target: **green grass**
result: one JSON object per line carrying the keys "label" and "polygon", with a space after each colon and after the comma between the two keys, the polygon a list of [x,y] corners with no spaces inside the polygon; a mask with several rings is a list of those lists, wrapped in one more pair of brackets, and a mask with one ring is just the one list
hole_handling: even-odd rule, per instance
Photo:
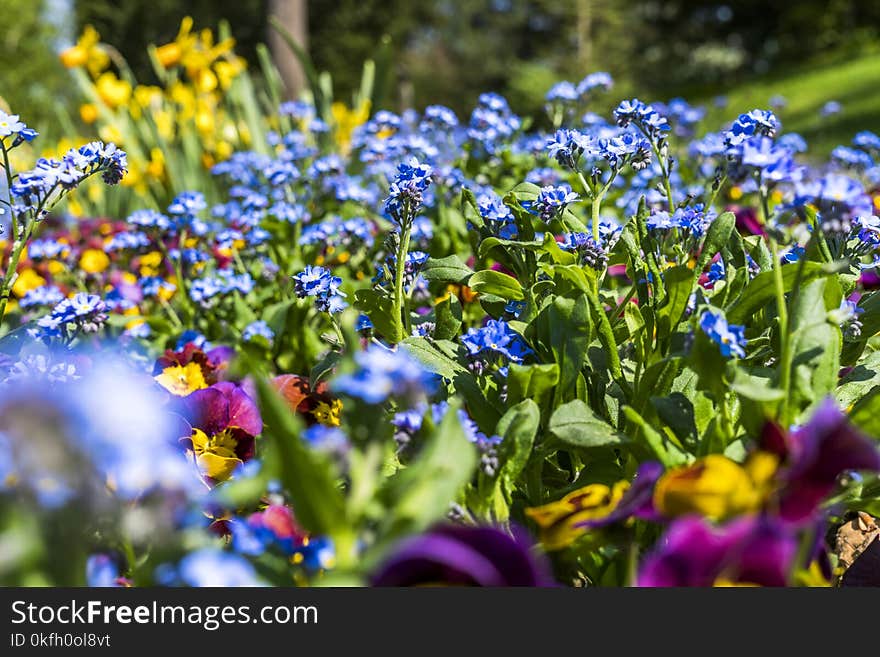
{"label": "green grass", "polygon": [[[740,113],[755,108],[768,108],[768,100],[775,95],[782,95],[787,101],[786,107],[777,112],[785,132],[798,132],[807,140],[810,147],[807,154],[817,157],[825,156],[838,144],[848,144],[856,133],[862,130],[880,131],[880,52],[831,63],[807,66],[781,74],[764,77],[732,89],[725,94],[729,100],[725,109],[711,109],[705,125],[712,126],[730,122]],[[820,109],[829,100],[839,101],[843,108],[842,113],[826,118],[820,117]],[[711,100],[705,104],[711,107]]]}

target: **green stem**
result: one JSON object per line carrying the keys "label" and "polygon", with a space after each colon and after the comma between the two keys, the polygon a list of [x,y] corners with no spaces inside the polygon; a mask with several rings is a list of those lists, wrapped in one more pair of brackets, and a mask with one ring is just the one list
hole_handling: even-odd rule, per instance
{"label": "green stem", "polygon": [[[783,392],[783,396],[778,410],[777,419],[785,423],[787,415],[790,393],[790,360],[791,362],[788,309],[786,302],[782,266],[779,253],[778,245],[774,237],[768,229],[768,240],[772,257],[772,264],[778,319],[778,325],[780,348],[780,386]],[[760,190],[761,205],[765,227],[769,221],[769,206],[765,188],[761,185]]]}
{"label": "green stem", "polygon": [[400,238],[396,256],[394,290],[393,307],[397,323],[402,319],[403,333],[400,339],[409,335],[411,331],[408,303],[404,291],[404,277],[406,261],[410,240],[412,221],[407,221],[402,224]]}

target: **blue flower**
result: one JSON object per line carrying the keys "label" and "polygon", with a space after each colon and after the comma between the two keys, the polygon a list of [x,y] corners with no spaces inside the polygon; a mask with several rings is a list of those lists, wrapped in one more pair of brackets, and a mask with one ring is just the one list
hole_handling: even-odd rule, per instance
{"label": "blue flower", "polygon": [[482,328],[472,328],[460,339],[472,357],[488,352],[500,355],[507,361],[515,363],[522,363],[527,355],[531,354],[532,352],[520,335],[511,329],[507,322],[500,320],[489,320]]}
{"label": "blue flower", "polygon": [[242,332],[242,339],[247,342],[255,339],[256,338],[263,338],[267,343],[271,344],[275,336],[274,332],[265,321],[258,320],[249,324]]}
{"label": "blue flower", "polygon": [[576,102],[579,98],[579,94],[575,85],[568,81],[562,81],[553,85],[547,93],[545,99],[548,103],[559,102]]}
{"label": "blue flower", "polygon": [[64,294],[55,286],[45,285],[28,291],[20,301],[21,308],[30,308],[36,306],[53,306],[59,303],[64,299]]}
{"label": "blue flower", "polygon": [[183,583],[193,587],[238,587],[263,586],[252,565],[244,558],[234,553],[215,548],[202,548],[185,556],[181,561],[178,567],[178,574]]}
{"label": "blue flower", "polygon": [[727,358],[733,357],[742,358],[746,356],[745,347],[747,342],[744,333],[744,326],[738,325],[729,325],[726,319],[721,314],[706,310],[701,317],[699,324],[703,333],[719,346],[722,355]]}
{"label": "blue flower", "polygon": [[167,211],[172,215],[186,217],[193,217],[208,207],[203,194],[195,191],[185,191],[178,195],[168,207]]}
{"label": "blue flower", "polygon": [[588,136],[582,134],[576,130],[557,130],[554,137],[548,139],[546,146],[548,155],[553,158],[562,166],[576,171],[578,163],[585,152],[589,155],[593,154],[595,147],[593,140]]}
{"label": "blue flower", "polygon": [[613,78],[609,73],[600,71],[589,74],[578,83],[576,90],[579,97],[584,98],[593,92],[598,89],[604,91],[611,89],[613,85]]}
{"label": "blue flower", "polygon": [[348,305],[343,301],[344,294],[338,289],[342,282],[341,278],[333,276],[329,270],[319,266],[306,265],[303,271],[293,276],[295,294],[300,298],[314,297],[316,308],[323,312],[338,313]]}
{"label": "blue flower", "polygon": [[741,144],[753,136],[759,136],[774,137],[780,126],[779,121],[771,111],[767,110],[754,109],[749,112],[741,115],[734,121],[730,129],[725,134],[725,140],[728,145],[735,147]]}
{"label": "blue flower", "polygon": [[390,397],[413,400],[417,400],[432,392],[437,386],[436,376],[424,369],[418,361],[404,349],[390,350],[375,345],[368,349],[357,353],[354,357],[359,369],[353,373],[340,376],[332,384],[333,389],[344,394],[361,399],[372,404],[377,404],[385,401]]}
{"label": "blue flower", "polygon": [[401,163],[398,167],[397,174],[390,186],[389,195],[385,201],[384,211],[399,224],[403,225],[411,221],[423,203],[423,195],[431,183],[433,168],[426,164],[420,164],[416,158],[411,158],[409,162]]}
{"label": "blue flower", "polygon": [[477,200],[479,213],[490,233],[503,239],[516,239],[518,231],[513,214],[508,206],[504,204],[501,198],[493,192],[482,194]]}
{"label": "blue flower", "polygon": [[534,201],[525,200],[520,203],[528,212],[539,217],[544,223],[548,223],[563,212],[569,204],[577,201],[581,198],[566,185],[555,187],[549,186],[541,189]]}
{"label": "blue flower", "polygon": [[19,115],[11,115],[0,109],[0,139],[13,135],[17,136],[14,142],[19,142],[12,144],[17,146],[22,141],[30,141],[37,136],[36,132],[27,128],[26,124],[20,120]]}

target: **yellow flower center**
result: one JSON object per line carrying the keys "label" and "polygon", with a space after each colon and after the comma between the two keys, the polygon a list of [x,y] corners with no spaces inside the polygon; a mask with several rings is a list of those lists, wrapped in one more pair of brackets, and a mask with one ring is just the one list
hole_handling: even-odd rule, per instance
{"label": "yellow flower center", "polygon": [[154,377],[156,381],[172,394],[179,396],[186,396],[197,390],[209,387],[208,386],[203,374],[201,367],[196,363],[191,362],[184,366],[176,365],[170,366],[164,369],[161,374]]}

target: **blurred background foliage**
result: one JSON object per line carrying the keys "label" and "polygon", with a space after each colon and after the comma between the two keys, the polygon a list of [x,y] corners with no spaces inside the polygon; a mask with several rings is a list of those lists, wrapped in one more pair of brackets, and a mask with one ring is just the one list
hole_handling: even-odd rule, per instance
{"label": "blurred background foliage", "polygon": [[[0,0],[0,12],[17,20],[7,22],[0,40],[0,96],[36,125],[53,121],[56,107],[77,91],[55,56],[63,43],[70,44],[87,24],[96,27],[103,42],[117,47],[139,81],[148,84],[156,80],[146,46],[173,41],[184,14],[192,16],[197,26],[213,28],[228,20],[236,43],[236,53],[258,68],[257,44],[267,41],[269,16],[290,3],[307,6],[307,49],[318,71],[329,71],[336,99],[350,100],[361,82],[363,61],[377,58],[384,39],[389,70],[388,91],[381,104],[392,110],[441,102],[466,115],[480,92],[490,89],[506,95],[517,113],[540,115],[544,92],[559,79],[577,80],[595,69],[611,71],[618,85],[606,102],[637,93],[641,98],[665,100],[679,95],[707,103],[719,93],[766,104],[765,88],[832,99],[840,86],[841,101],[860,102],[858,111],[835,117],[842,129],[851,122],[870,129],[880,115],[880,2],[861,0],[732,0],[726,3],[701,0],[440,0],[431,3],[402,0],[196,0],[184,4],[171,0]],[[811,70],[826,71],[821,88],[805,88],[798,82]],[[812,125],[804,118],[808,136],[824,138],[829,126]],[[815,113],[812,100],[802,111]],[[861,58],[862,67],[850,66]]]}

